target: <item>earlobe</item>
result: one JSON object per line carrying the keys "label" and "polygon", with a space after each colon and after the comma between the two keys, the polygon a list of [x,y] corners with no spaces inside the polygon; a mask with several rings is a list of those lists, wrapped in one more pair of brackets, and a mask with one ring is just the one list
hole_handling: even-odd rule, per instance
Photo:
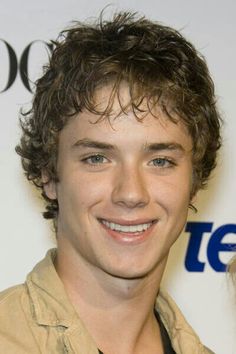
{"label": "earlobe", "polygon": [[49,199],[53,200],[57,199],[56,186],[56,185],[55,181],[51,180],[46,171],[42,171],[41,175],[43,184],[43,189],[45,194]]}

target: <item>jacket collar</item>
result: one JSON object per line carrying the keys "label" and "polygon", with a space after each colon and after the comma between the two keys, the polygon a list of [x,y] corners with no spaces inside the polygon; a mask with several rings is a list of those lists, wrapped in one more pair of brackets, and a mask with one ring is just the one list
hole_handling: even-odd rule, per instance
{"label": "jacket collar", "polygon": [[158,295],[155,306],[168,333],[172,343],[172,345],[176,353],[181,353],[202,354],[211,353],[211,351],[205,348],[201,342],[199,338],[193,329],[189,324],[173,300],[165,291],[161,290]]}
{"label": "jacket collar", "polygon": [[47,253],[45,258],[35,266],[31,273],[28,276],[26,282],[33,307],[33,313],[38,324],[53,326],[60,326],[69,327],[72,323],[74,318],[77,317],[75,310],[70,302],[63,285],[56,271],[53,263],[56,256],[56,249],[50,249]]}
{"label": "jacket collar", "polygon": [[48,251],[46,258],[39,262],[28,276],[26,282],[32,306],[33,317],[38,325],[57,327],[62,327],[62,338],[63,344],[67,353],[77,353],[81,351],[81,348],[86,348],[86,352],[90,354],[97,354],[98,352],[96,344],[77,314],[67,295],[63,285],[54,267],[54,262],[56,255],[56,248]]}

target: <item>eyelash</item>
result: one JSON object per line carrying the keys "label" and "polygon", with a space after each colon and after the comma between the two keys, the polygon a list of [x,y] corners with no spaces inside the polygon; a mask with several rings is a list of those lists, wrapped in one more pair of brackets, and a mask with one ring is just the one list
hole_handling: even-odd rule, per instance
{"label": "eyelash", "polygon": [[109,160],[102,155],[98,154],[93,154],[95,155],[91,155],[82,159],[81,161],[86,164],[93,165],[97,165],[102,164],[105,162],[97,161],[92,162],[92,159],[97,158],[97,159],[99,158],[107,161]]}
{"label": "eyelash", "polygon": [[[176,164],[172,159],[165,157],[158,157],[154,159],[148,164],[155,166],[153,167],[166,168],[170,168],[176,166]],[[100,154],[95,154],[84,158],[81,161],[86,164],[88,164],[92,166],[104,164],[104,163],[108,162],[108,160],[107,158]],[[158,163],[160,163],[155,165],[156,160]],[[94,159],[98,159],[94,161],[91,160]],[[102,162],[101,160],[102,158]]]}
{"label": "eyelash", "polygon": [[[150,162],[152,163],[154,167],[166,168],[170,168],[176,166],[176,164],[172,159],[165,157],[159,157],[154,159]],[[164,162],[164,167],[163,165],[159,166],[161,165],[155,165],[154,162],[156,161],[161,162],[163,164]]]}

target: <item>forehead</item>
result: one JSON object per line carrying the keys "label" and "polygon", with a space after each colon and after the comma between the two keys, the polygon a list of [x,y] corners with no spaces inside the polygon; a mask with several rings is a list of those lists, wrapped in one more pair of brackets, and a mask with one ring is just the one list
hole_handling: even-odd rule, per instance
{"label": "forehead", "polygon": [[[81,139],[88,139],[96,141],[101,141],[120,146],[124,145],[128,147],[137,146],[158,142],[183,144],[185,150],[192,150],[192,140],[184,123],[178,116],[174,116],[175,123],[163,111],[158,104],[152,106],[150,112],[150,106],[147,100],[143,100],[139,106],[138,111],[134,111],[130,103],[130,96],[129,87],[123,83],[119,90],[119,94],[113,95],[112,87],[107,85],[97,90],[94,96],[94,104],[96,109],[100,114],[95,113],[85,110],[73,117],[61,132],[59,142],[66,144],[72,144]],[[101,114],[109,110],[109,115]]]}

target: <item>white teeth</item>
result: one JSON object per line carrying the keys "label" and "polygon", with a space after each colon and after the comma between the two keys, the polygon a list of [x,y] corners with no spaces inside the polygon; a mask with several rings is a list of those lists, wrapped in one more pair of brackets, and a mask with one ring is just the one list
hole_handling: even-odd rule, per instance
{"label": "white teeth", "polygon": [[144,231],[148,229],[152,224],[152,222],[148,223],[133,225],[122,225],[111,222],[105,221],[107,220],[102,220],[102,223],[106,226],[112,230],[123,232],[131,233],[135,233]]}

